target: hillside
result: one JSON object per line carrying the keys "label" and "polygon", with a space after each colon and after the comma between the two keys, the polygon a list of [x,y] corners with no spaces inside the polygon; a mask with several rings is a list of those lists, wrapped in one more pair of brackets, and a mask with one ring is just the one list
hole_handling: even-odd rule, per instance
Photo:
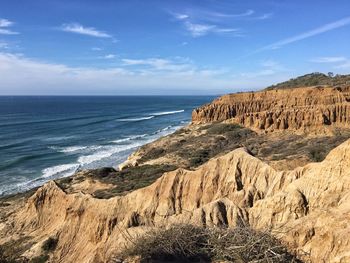
{"label": "hillside", "polygon": [[334,75],[331,71],[328,75],[321,73],[319,73],[315,72],[317,73],[312,73],[297,77],[284,82],[283,82],[267,87],[266,90],[281,89],[285,89],[302,87],[317,86],[339,86],[350,85],[350,75]]}
{"label": "hillside", "polygon": [[[172,254],[166,246],[176,247],[176,255],[189,255],[186,260],[191,259],[191,255],[201,259],[204,255],[207,262],[229,262],[235,257],[242,261],[244,257],[262,260],[266,255],[264,262],[334,262],[350,262],[349,224],[350,200],[350,86],[337,87],[329,86],[270,90],[225,95],[193,111],[192,123],[176,132],[141,147],[117,170],[110,168],[81,171],[70,177],[52,181],[30,192],[0,199],[0,261],[10,258],[19,262],[126,262],[163,262],[150,260],[155,254],[167,257]],[[245,232],[256,239],[240,239],[231,246],[245,248],[217,258],[220,253],[202,244],[214,244],[222,249],[225,245],[219,239],[223,237],[236,237]],[[192,255],[191,241],[205,252]],[[249,246],[250,253],[242,243],[250,242],[255,246]],[[199,234],[189,240],[190,231]],[[274,257],[275,261],[267,259],[267,255]],[[150,237],[156,235],[162,242]],[[270,243],[260,242],[262,237]],[[124,255],[136,257],[130,259]]]}
{"label": "hillside", "polygon": [[58,241],[51,257],[54,262],[108,262],[129,240],[128,235],[133,236],[138,235],[150,227],[158,227],[174,223],[184,222],[209,226],[225,226],[234,227],[240,224],[247,224],[256,229],[271,229],[274,234],[288,244],[289,248],[299,252],[300,256],[313,262],[325,261],[330,262],[347,262],[349,247],[348,237],[350,233],[349,223],[350,169],[350,140],[332,151],[323,162],[309,164],[291,171],[277,171],[258,159],[252,156],[243,149],[237,149],[221,157],[212,159],[194,171],[180,169],[165,174],[153,184],[123,196],[104,200],[95,199],[91,195],[80,192],[67,194],[53,182],[45,184],[2,224],[1,239],[3,243],[12,239],[20,240],[19,246],[29,246],[24,255],[34,255],[40,253],[43,242],[51,237]]}

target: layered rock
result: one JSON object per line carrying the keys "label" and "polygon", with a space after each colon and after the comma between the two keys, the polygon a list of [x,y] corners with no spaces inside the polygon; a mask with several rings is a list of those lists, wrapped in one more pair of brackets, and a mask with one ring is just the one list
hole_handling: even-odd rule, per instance
{"label": "layered rock", "polygon": [[204,123],[232,119],[236,122],[250,128],[260,130],[299,130],[303,131],[316,130],[323,127],[350,127],[350,87],[340,87],[336,88],[328,87],[309,87],[305,88],[300,88],[276,90],[267,90],[256,92],[250,92],[225,95],[215,100],[211,103],[194,110],[192,114],[192,123]]}
{"label": "layered rock", "polygon": [[[104,200],[95,199],[90,194],[76,193],[68,194],[63,191],[53,182],[47,183],[36,192],[21,209],[14,214],[2,225],[0,243],[24,235],[30,235],[33,242],[39,244],[50,236],[58,237],[58,245],[51,258],[52,262],[106,262],[133,237],[149,227],[166,225],[172,223],[187,222],[206,225],[223,225],[232,227],[241,224],[247,224],[257,229],[271,228],[273,233],[286,242],[291,249],[295,249],[303,259],[313,262],[350,262],[350,256],[350,227],[348,223],[350,219],[350,140],[333,150],[323,162],[310,164],[292,171],[277,171],[240,148],[220,157],[212,159],[194,171],[180,169],[165,174],[150,186],[135,191],[127,195]],[[35,254],[35,250],[41,246],[33,245],[31,253]]]}

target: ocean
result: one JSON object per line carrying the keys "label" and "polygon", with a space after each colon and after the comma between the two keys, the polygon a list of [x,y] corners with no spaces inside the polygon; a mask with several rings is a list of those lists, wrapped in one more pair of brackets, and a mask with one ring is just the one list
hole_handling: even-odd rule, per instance
{"label": "ocean", "polygon": [[87,169],[110,166],[114,167],[126,160],[127,156],[139,147],[160,137],[171,133],[190,122],[193,109],[212,100],[214,96],[139,96],[79,97],[61,97],[33,96],[27,97],[8,96],[0,98],[0,196],[23,191],[39,186],[50,180],[71,175],[79,169]]}

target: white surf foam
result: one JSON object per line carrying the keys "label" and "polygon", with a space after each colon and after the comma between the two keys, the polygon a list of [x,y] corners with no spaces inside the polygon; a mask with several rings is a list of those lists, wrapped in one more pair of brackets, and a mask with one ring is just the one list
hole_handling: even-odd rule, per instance
{"label": "white surf foam", "polygon": [[174,111],[168,111],[155,113],[151,114],[157,116],[168,115],[180,113],[185,111],[183,110],[178,110]]}
{"label": "white surf foam", "polygon": [[76,137],[77,136],[58,136],[60,137],[55,137],[45,138],[41,140],[43,141],[54,142],[59,141],[63,141],[72,139]]}
{"label": "white surf foam", "polygon": [[88,148],[87,146],[70,146],[72,147],[67,147],[63,149],[62,148],[62,152],[67,153],[81,151]]}
{"label": "white surf foam", "polygon": [[143,134],[141,135],[133,135],[129,137],[124,138],[111,141],[113,143],[121,143],[126,142],[132,140],[140,139],[145,137],[149,135],[147,134]]}
{"label": "white surf foam", "polygon": [[87,169],[92,168],[96,168],[100,165],[98,161],[105,161],[109,162],[110,160],[105,158],[111,158],[112,161],[117,159],[121,162],[124,160],[117,157],[125,155],[125,159],[128,153],[126,152],[120,155],[117,154],[124,152],[122,151],[132,150],[143,145],[151,142],[161,137],[174,132],[179,128],[183,127],[183,125],[175,126],[170,125],[151,134],[134,135],[117,140],[116,141],[120,142],[120,140],[126,141],[130,141],[130,143],[122,145],[113,145],[113,144],[106,146],[102,145],[82,146],[59,147],[52,147],[52,149],[59,150],[78,151],[78,147],[87,147],[83,149],[79,149],[84,155],[79,157],[75,163],[65,164],[58,165],[46,168],[42,170],[42,176],[31,180],[18,183],[9,187],[0,187],[0,195],[24,191],[41,185],[54,178],[61,178],[73,175],[79,168]]}
{"label": "white surf foam", "polygon": [[51,167],[46,168],[42,170],[42,177],[46,177],[45,178],[53,176],[58,174],[62,174],[62,177],[65,176],[72,174],[73,174],[80,165],[77,163],[73,163],[75,164],[67,164],[59,165]]}
{"label": "white surf foam", "polygon": [[89,155],[85,155],[78,158],[78,160],[79,164],[83,165],[87,165],[96,162],[100,161],[106,158],[108,158],[117,153],[135,148],[141,146],[147,142],[146,140],[122,146],[107,146],[103,147],[103,150],[95,152],[95,153]]}
{"label": "white surf foam", "polygon": [[84,150],[88,148],[87,146],[69,146],[71,147],[66,147],[59,150],[60,152],[67,153],[78,152]]}
{"label": "white surf foam", "polygon": [[133,122],[137,121],[148,120],[154,118],[154,116],[149,116],[147,117],[132,118],[118,119],[117,119],[118,121],[125,122]]}

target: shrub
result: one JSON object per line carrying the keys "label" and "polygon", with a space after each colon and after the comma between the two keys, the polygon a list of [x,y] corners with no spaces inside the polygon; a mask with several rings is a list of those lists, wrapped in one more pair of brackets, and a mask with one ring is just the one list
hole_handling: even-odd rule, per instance
{"label": "shrub", "polygon": [[165,165],[144,165],[126,168],[121,171],[112,172],[102,178],[95,175],[94,170],[91,170],[89,174],[92,178],[97,179],[105,183],[112,184],[115,186],[111,189],[104,189],[98,190],[93,193],[94,197],[103,199],[107,199],[116,196],[124,195],[131,191],[147,186],[151,184],[166,172],[174,170],[178,167],[177,166],[164,164]]}
{"label": "shrub", "polygon": [[43,255],[36,257],[30,260],[29,263],[44,263],[48,261],[49,257],[48,255]]}
{"label": "shrub", "polygon": [[195,167],[200,165],[204,163],[208,160],[209,160],[210,156],[210,150],[206,149],[200,149],[197,151],[193,152],[189,161],[191,167]]}
{"label": "shrub", "polygon": [[292,88],[308,86],[318,86],[316,85],[322,86],[327,85],[334,86],[343,85],[347,85],[350,79],[350,75],[335,75],[337,76],[323,74],[323,73],[314,72],[314,73],[304,75],[293,79],[293,78],[287,81],[270,86],[266,88],[267,90]]}
{"label": "shrub", "polygon": [[326,154],[323,148],[319,147],[314,147],[310,149],[309,154],[310,158],[314,161],[318,162],[322,161],[325,157]]}
{"label": "shrub", "polygon": [[218,124],[213,124],[207,129],[207,133],[210,134],[224,134],[229,132],[236,131],[236,130],[241,128],[242,127],[237,124],[233,124],[217,123]]}
{"label": "shrub", "polygon": [[214,260],[223,260],[233,262],[300,262],[296,257],[289,253],[285,247],[275,238],[271,236],[268,232],[259,232],[247,227],[241,227],[232,229],[226,228],[206,228],[185,224],[174,225],[167,229],[155,229],[148,232],[134,241],[131,246],[120,253],[117,257],[125,259],[125,258],[137,256],[141,257],[141,262],[154,261],[200,262]]}
{"label": "shrub", "polygon": [[43,244],[42,247],[43,250],[47,252],[55,250],[56,247],[58,242],[58,239],[53,237],[49,237]]}

